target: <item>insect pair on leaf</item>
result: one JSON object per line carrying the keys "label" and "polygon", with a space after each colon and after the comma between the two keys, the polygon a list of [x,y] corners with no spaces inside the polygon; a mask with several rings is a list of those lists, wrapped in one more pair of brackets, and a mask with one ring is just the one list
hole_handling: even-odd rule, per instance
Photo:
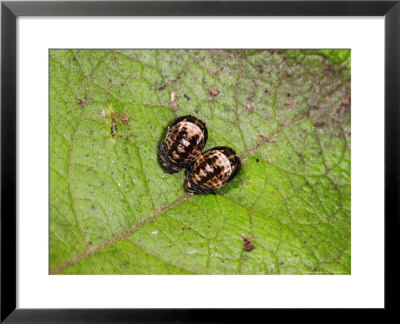
{"label": "insect pair on leaf", "polygon": [[187,114],[176,119],[169,128],[164,142],[158,146],[158,160],[165,173],[176,173],[186,167],[186,177],[184,184],[186,191],[198,194],[215,193],[215,191],[233,179],[241,169],[241,163],[240,159],[232,148],[224,146],[215,147],[203,153],[202,152],[208,138],[208,131],[205,123],[195,117]]}

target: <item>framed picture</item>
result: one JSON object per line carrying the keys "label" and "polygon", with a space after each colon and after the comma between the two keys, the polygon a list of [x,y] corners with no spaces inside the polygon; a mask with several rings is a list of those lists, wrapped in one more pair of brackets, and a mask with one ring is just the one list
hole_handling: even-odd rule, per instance
{"label": "framed picture", "polygon": [[201,321],[224,322],[234,320],[241,308],[245,317],[272,308],[392,308],[394,302],[388,297],[396,281],[390,256],[398,245],[399,85],[400,4],[396,1],[220,1],[34,2],[2,1],[1,196],[1,322],[62,322]]}

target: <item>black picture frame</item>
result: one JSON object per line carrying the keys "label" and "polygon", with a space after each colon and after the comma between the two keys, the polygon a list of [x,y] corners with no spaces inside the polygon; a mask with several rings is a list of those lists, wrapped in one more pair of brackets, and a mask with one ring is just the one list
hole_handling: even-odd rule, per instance
{"label": "black picture frame", "polygon": [[10,323],[77,323],[178,322],[186,323],[199,322],[233,322],[244,316],[249,318],[263,316],[264,310],[217,310],[151,309],[22,309],[16,308],[17,291],[16,286],[16,157],[16,43],[17,39],[16,20],[18,16],[385,16],[385,22],[385,310],[395,309],[395,296],[399,281],[394,263],[398,253],[400,225],[399,180],[400,144],[399,139],[400,117],[400,0],[394,1],[133,1],[125,2],[97,1],[49,2],[39,1],[19,2],[5,1],[1,3],[1,318],[1,322]]}

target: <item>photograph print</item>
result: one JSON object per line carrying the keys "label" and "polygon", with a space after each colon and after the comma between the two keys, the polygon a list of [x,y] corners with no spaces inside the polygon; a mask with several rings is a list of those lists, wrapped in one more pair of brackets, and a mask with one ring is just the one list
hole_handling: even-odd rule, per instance
{"label": "photograph print", "polygon": [[144,275],[206,275],[350,275],[351,270],[351,51],[347,49],[210,49],[187,50],[84,49],[49,49],[49,193],[49,274],[54,275]]}

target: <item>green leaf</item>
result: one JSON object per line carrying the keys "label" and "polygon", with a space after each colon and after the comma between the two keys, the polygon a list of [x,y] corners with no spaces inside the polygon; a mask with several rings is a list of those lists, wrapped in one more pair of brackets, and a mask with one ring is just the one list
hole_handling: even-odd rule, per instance
{"label": "green leaf", "polygon": [[[350,274],[350,185],[350,50],[344,50],[88,50],[50,50],[50,273],[55,274]],[[209,139],[205,149],[226,144],[235,149],[242,159],[243,171],[215,195],[189,195],[183,191],[184,172],[172,175],[163,173],[157,162],[157,145],[164,139],[167,128],[176,117],[191,113],[206,122],[209,132]],[[241,234],[248,235],[256,247],[250,251],[244,251]],[[176,102],[171,102],[171,92],[176,92]],[[218,96],[212,96],[209,90],[219,90]]]}

